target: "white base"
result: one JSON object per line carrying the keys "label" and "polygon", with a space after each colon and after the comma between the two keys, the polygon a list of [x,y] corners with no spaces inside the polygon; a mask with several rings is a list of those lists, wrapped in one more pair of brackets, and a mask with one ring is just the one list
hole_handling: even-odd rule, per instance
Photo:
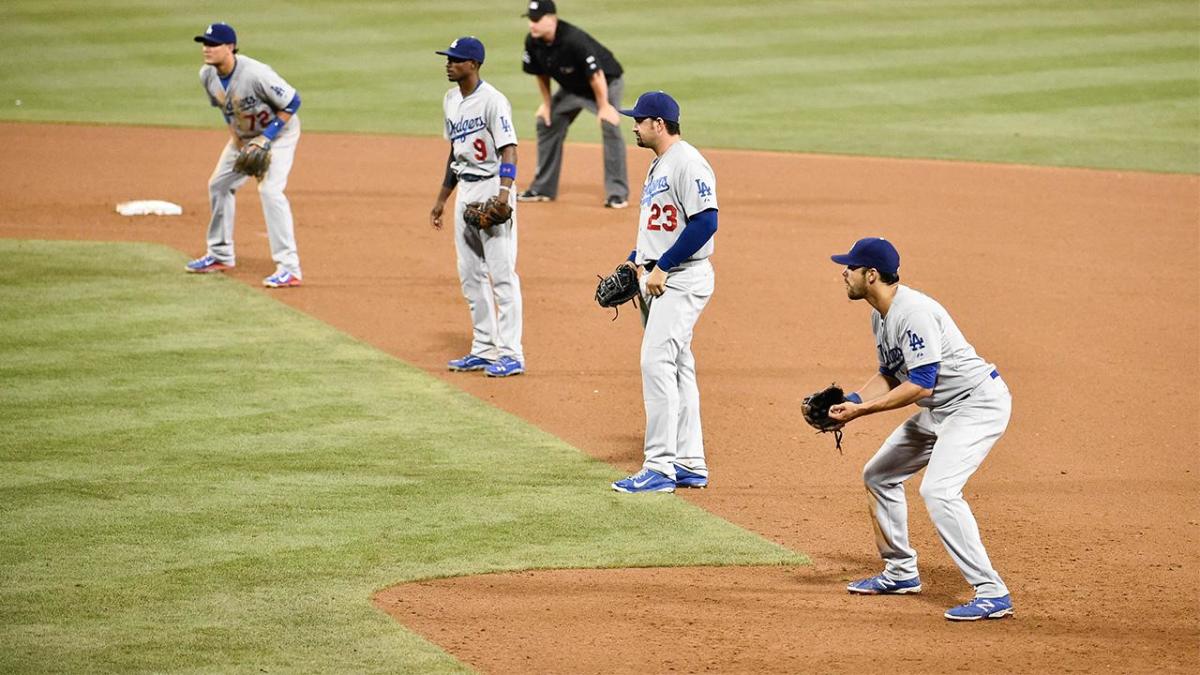
{"label": "white base", "polygon": [[116,211],[122,215],[128,216],[141,215],[182,215],[182,209],[180,205],[161,200],[138,200],[119,203],[116,207]]}

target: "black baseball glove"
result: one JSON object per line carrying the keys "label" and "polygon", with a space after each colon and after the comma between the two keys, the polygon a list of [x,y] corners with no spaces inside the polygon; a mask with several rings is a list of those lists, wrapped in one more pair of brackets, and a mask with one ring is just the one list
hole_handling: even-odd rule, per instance
{"label": "black baseball glove", "polygon": [[234,170],[245,175],[253,176],[261,180],[268,171],[271,161],[270,151],[271,141],[262,136],[258,136],[243,145],[235,159]]}
{"label": "black baseball glove", "polygon": [[624,303],[636,298],[640,292],[637,273],[634,267],[623,264],[617,267],[613,273],[606,277],[601,277],[595,293],[595,300],[602,308],[617,308]]}
{"label": "black baseball glove", "polygon": [[829,415],[829,409],[833,406],[847,401],[843,390],[835,384],[829,387],[805,397],[802,402],[802,413],[806,422],[821,433],[834,432],[837,449],[841,452],[842,429],[845,423],[832,419]]}
{"label": "black baseball glove", "polygon": [[466,224],[483,229],[507,222],[512,216],[512,207],[505,201],[500,200],[496,195],[485,201],[468,203],[464,208],[463,218]]}

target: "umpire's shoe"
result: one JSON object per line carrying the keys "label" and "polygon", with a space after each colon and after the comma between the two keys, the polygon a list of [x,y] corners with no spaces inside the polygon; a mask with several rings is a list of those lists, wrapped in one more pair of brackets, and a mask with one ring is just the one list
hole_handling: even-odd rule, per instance
{"label": "umpire's shoe", "polygon": [[461,358],[455,359],[448,362],[448,370],[458,372],[467,372],[483,370],[494,363],[492,361],[472,354],[469,354]]}
{"label": "umpire's shoe", "polygon": [[874,577],[859,580],[852,582],[847,586],[847,590],[853,594],[875,595],[880,594],[910,594],[919,593],[922,589],[919,577],[905,580],[892,580],[882,573]]}
{"label": "umpire's shoe", "polygon": [[659,492],[674,492],[676,488],[676,482],[665,475],[651,469],[645,468],[638,473],[615,482],[610,485],[614,491],[626,493]]}

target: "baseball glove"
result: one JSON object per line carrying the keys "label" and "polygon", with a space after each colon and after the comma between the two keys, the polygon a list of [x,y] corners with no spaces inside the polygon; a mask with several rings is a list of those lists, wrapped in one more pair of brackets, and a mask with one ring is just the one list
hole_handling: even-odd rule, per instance
{"label": "baseball glove", "polygon": [[[602,308],[617,308],[621,305],[637,297],[639,293],[639,284],[636,270],[628,265],[622,264],[617,267],[613,273],[606,277],[597,276],[600,280],[595,293],[595,300]],[[620,314],[618,309],[614,319]]]}
{"label": "baseball glove", "polygon": [[834,433],[837,448],[841,453],[841,444],[843,423],[829,417],[829,409],[833,406],[846,401],[844,391],[835,384],[811,394],[802,400],[802,413],[806,422],[820,433]]}
{"label": "baseball glove", "polygon": [[470,202],[464,208],[463,217],[465,224],[483,229],[506,222],[512,217],[512,207],[506,202],[495,196],[483,202]]}
{"label": "baseball glove", "polygon": [[261,180],[268,171],[271,161],[270,151],[271,141],[259,135],[242,146],[235,160],[234,167],[235,171],[249,176],[253,176]]}

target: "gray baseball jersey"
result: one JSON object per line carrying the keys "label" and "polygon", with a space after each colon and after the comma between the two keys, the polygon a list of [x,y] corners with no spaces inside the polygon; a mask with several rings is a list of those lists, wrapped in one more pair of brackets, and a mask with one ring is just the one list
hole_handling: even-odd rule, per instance
{"label": "gray baseball jersey", "polygon": [[928,408],[936,408],[961,399],[980,384],[994,370],[994,366],[979,357],[942,305],[925,294],[900,284],[885,318],[877,310],[872,313],[872,329],[875,336],[880,369],[901,381],[908,381],[910,371],[924,365],[939,363],[938,377],[932,396],[918,401],[917,405]]}
{"label": "gray baseball jersey", "polygon": [[443,104],[445,120],[443,136],[451,142],[453,158],[451,165],[452,171],[459,176],[465,173],[480,176],[491,176],[497,174],[500,163],[498,149],[510,145],[517,145],[517,138],[512,119],[511,105],[506,97],[497,89],[482,79],[476,90],[464,98],[458,86],[450,88],[445,95]]}
{"label": "gray baseball jersey", "polygon": [[[656,260],[675,243],[689,217],[706,210],[718,208],[715,176],[711,167],[698,150],[685,141],[679,140],[651,164],[642,190],[640,221],[637,242],[637,264],[642,265],[648,260]],[[695,260],[709,257],[714,251],[714,241],[711,237],[690,259]]]}
{"label": "gray baseball jersey", "polygon": [[[237,55],[236,65],[229,79],[227,89],[221,82],[215,66],[205,65],[200,70],[200,80],[213,105],[221,108],[227,120],[239,138],[250,139],[260,135],[276,114],[290,103],[296,94],[296,90],[266,64],[246,56]],[[286,125],[281,133],[287,133]]]}

